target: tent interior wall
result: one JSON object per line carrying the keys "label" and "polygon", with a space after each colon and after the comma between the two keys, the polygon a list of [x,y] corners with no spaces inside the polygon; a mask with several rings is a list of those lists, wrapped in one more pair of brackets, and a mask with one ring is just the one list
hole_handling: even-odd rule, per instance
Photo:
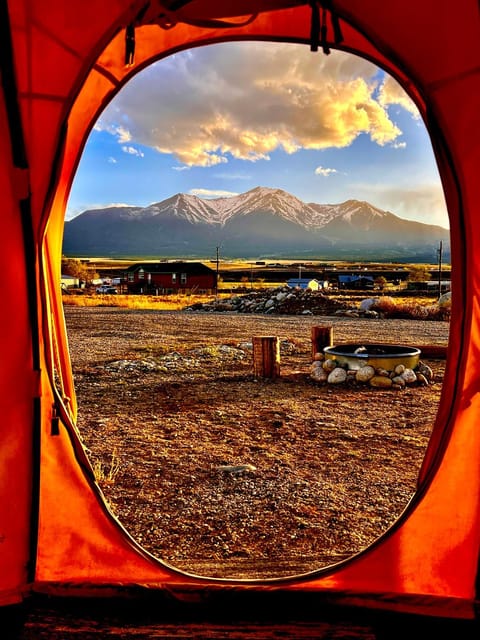
{"label": "tent interior wall", "polygon": [[[2,298],[9,303],[1,314],[0,481],[0,605],[13,605],[32,594],[81,595],[104,592],[107,586],[118,595],[137,585],[175,595],[194,593],[200,598],[216,592],[313,594],[332,603],[469,619],[476,616],[480,536],[480,234],[478,229],[480,144],[480,22],[478,0],[463,0],[455,5],[439,0],[325,0],[319,3],[290,0],[103,1],[7,0],[0,10],[0,188],[2,204],[4,271]],[[147,553],[112,516],[104,502],[76,430],[76,402],[59,286],[62,239],[66,202],[82,149],[100,111],[133,75],[152,62],[179,50],[233,39],[296,42],[312,47],[312,55],[323,55],[314,18],[326,9],[328,46],[364,56],[393,75],[416,102],[430,135],[444,190],[451,226],[453,302],[447,365],[440,406],[415,495],[399,521],[367,550],[341,564],[294,578],[244,582],[201,578],[180,572]],[[340,42],[333,27],[338,19],[343,38]],[[55,375],[62,380],[61,393],[54,383]]]}

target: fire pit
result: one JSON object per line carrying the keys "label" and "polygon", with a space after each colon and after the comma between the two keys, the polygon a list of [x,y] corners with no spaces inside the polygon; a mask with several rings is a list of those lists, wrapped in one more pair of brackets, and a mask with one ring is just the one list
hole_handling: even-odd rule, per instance
{"label": "fire pit", "polygon": [[357,370],[367,365],[377,368],[381,368],[387,370],[394,370],[397,365],[402,364],[407,368],[413,369],[418,365],[421,352],[418,348],[399,345],[379,344],[342,344],[334,346],[325,347],[324,350],[325,357],[336,361],[341,365],[348,365],[348,369],[353,370]]}

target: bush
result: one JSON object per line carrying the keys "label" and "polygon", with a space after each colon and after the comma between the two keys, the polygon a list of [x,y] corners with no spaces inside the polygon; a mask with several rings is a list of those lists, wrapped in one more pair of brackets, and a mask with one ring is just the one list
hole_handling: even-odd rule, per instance
{"label": "bush", "polygon": [[412,302],[396,303],[391,297],[383,297],[370,308],[385,317],[383,318],[402,319],[433,320],[449,320],[450,309],[440,307],[437,305],[430,305],[426,306],[413,301]]}

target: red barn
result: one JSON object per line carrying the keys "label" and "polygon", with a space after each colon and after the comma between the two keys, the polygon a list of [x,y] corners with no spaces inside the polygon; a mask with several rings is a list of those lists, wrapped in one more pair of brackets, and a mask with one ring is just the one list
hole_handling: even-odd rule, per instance
{"label": "red barn", "polygon": [[141,263],[137,263],[129,267],[124,273],[122,280],[122,285],[126,286],[128,293],[149,293],[154,294],[177,293],[211,293],[216,289],[217,275],[215,271],[200,262],[180,262]]}

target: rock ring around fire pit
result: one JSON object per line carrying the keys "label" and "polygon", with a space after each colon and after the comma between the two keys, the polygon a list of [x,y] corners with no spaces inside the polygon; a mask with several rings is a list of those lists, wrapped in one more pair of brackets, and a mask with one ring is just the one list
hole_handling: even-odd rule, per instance
{"label": "rock ring around fire pit", "polygon": [[357,370],[367,365],[388,370],[394,370],[397,365],[402,364],[407,368],[414,369],[418,365],[421,353],[420,349],[401,345],[379,344],[352,344],[346,343],[338,345],[327,347],[323,350],[326,358],[335,360],[339,365],[348,365],[348,369],[353,370]]}

